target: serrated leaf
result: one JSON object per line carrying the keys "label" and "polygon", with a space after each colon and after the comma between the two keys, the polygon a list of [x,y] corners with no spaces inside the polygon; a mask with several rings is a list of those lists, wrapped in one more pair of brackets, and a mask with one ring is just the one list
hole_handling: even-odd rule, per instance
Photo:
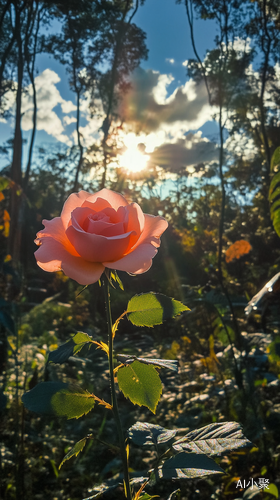
{"label": "serrated leaf", "polygon": [[151,445],[156,445],[167,442],[173,438],[177,434],[177,430],[170,430],[166,429],[159,425],[151,424],[144,422],[138,422],[132,426],[128,431],[129,438],[136,444],[140,446]]}
{"label": "serrated leaf", "polygon": [[186,451],[196,453],[204,453],[209,456],[216,455],[252,445],[252,443],[243,435],[241,425],[235,422],[227,422],[225,423],[219,423],[211,424],[200,429],[191,432],[173,444],[173,448],[177,451],[185,450]]}
{"label": "serrated leaf", "polygon": [[91,343],[96,343],[87,334],[82,332],[79,332],[73,336],[70,340],[63,344],[57,349],[49,353],[48,362],[56,363],[57,364],[61,364],[68,360],[70,356],[77,354],[84,346]]}
{"label": "serrated leaf", "polygon": [[132,401],[132,403],[147,407],[154,413],[155,413],[158,402],[162,393],[162,385],[157,370],[152,366],[146,365],[135,360],[131,365],[120,368],[117,373],[119,387],[123,394]]}
{"label": "serrated leaf", "polygon": [[137,357],[133,355],[119,354],[117,356],[118,361],[119,361],[124,364],[130,364],[137,360],[141,363],[147,364],[148,365],[152,365],[163,368],[178,372],[178,364],[179,364],[177,360],[154,359],[148,358]]}
{"label": "serrated leaf", "polygon": [[65,455],[62,461],[59,466],[59,470],[60,470],[63,464],[68,460],[74,456],[78,456],[79,453],[83,450],[87,440],[87,438],[83,438],[83,439],[79,441],[75,444],[73,448],[71,448],[69,452]]}
{"label": "serrated leaf", "polygon": [[158,474],[160,478],[167,479],[184,479],[190,478],[207,476],[213,474],[223,474],[224,470],[210,458],[205,455],[201,454],[186,453],[182,452],[167,460],[158,470]]}
{"label": "serrated leaf", "polygon": [[28,410],[43,414],[54,415],[60,417],[67,417],[67,419],[75,418],[79,418],[90,411],[94,407],[95,401],[93,396],[89,392],[82,389],[78,386],[70,384],[66,384],[61,382],[42,382],[34,387],[33,389],[25,393],[22,397],[23,404]]}
{"label": "serrated leaf", "polygon": [[150,327],[161,324],[166,319],[173,318],[183,312],[189,310],[189,308],[180,302],[174,299],[161,294],[156,294],[151,292],[134,296],[128,303],[127,310],[127,317],[131,322],[133,324],[137,326],[146,326]]}

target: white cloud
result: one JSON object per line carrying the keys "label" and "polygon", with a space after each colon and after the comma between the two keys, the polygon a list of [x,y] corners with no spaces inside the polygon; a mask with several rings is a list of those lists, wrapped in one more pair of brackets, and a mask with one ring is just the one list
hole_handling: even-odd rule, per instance
{"label": "white cloud", "polygon": [[[58,140],[72,146],[72,142],[66,134],[64,134],[64,126],[60,118],[54,110],[57,105],[61,105],[62,113],[69,113],[75,110],[76,106],[71,101],[67,101],[63,99],[56,85],[60,81],[60,77],[53,70],[47,69],[35,78],[37,101],[37,130],[44,130],[44,131]],[[27,89],[27,93],[23,94],[22,99],[22,129],[27,131],[32,129],[33,125],[33,94],[31,85],[29,85]],[[64,121],[66,118],[66,125],[75,120],[70,117],[64,117]]]}
{"label": "white cloud", "polygon": [[158,72],[154,72],[157,76],[158,77],[158,81],[156,85],[152,90],[152,93],[156,103],[161,104],[165,104],[168,92],[167,88],[170,83],[175,79],[172,75],[160,74],[156,73]]}
{"label": "white cloud", "polygon": [[186,60],[181,64],[185,67],[189,66],[188,65],[188,60]]}
{"label": "white cloud", "polygon": [[171,63],[169,64],[174,64],[175,62],[176,61],[172,58],[166,58],[166,60],[165,58],[166,62]]}
{"label": "white cloud", "polygon": [[173,80],[172,75],[162,75],[155,71],[138,68],[133,74],[131,84],[131,89],[125,94],[122,102],[119,107],[119,112],[123,120],[136,132],[144,131],[148,133],[159,129],[168,126],[169,128],[180,122],[180,126],[185,128],[185,132],[191,129],[197,129],[210,119],[214,111],[209,105],[207,92],[204,83],[198,84],[190,80],[183,86],[177,87],[171,96],[167,97],[168,92],[167,87]]}
{"label": "white cloud", "polygon": [[76,117],[70,117],[66,115],[67,116],[63,117],[63,125],[66,126],[70,125],[72,123],[76,123],[77,120]]}
{"label": "white cloud", "polygon": [[76,110],[77,108],[78,107],[71,102],[73,101],[65,101],[63,100],[60,102],[63,113],[65,113],[66,114]]}

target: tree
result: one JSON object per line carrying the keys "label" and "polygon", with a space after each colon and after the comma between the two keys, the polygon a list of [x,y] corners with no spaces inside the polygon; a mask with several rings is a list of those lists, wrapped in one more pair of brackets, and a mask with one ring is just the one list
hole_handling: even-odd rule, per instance
{"label": "tree", "polygon": [[[140,59],[145,56],[147,52],[144,42],[144,35],[141,30],[130,23],[138,8],[138,0],[137,0],[135,8],[131,0],[122,1],[118,0],[111,2],[107,0],[97,1],[84,0],[81,4],[73,2],[65,8],[64,4],[57,4],[57,14],[60,18],[62,23],[62,34],[50,37],[48,49],[61,63],[65,65],[69,76],[70,87],[76,95],[77,110],[76,115],[76,130],[78,146],[80,154],[76,169],[73,190],[77,189],[79,176],[84,160],[84,147],[80,130],[80,108],[81,100],[86,91],[91,97],[91,112],[95,112],[95,97],[101,97],[104,109],[105,117],[102,128],[104,135],[103,141],[104,161],[103,179],[101,184],[105,186],[107,163],[106,142],[108,138],[114,105],[116,101],[116,88],[124,90],[126,85],[125,78],[139,63]],[[104,71],[108,66],[112,69]],[[132,14],[128,17],[132,9]]]}

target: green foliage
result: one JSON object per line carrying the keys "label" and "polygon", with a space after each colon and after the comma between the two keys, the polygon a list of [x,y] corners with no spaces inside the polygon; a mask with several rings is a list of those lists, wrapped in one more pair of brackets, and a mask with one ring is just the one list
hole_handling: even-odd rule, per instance
{"label": "green foliage", "polygon": [[164,320],[173,318],[185,311],[189,311],[189,308],[180,302],[162,294],[150,293],[143,294],[134,296],[129,302],[127,308],[127,316],[131,323],[137,326],[145,326],[150,327],[161,324]]}
{"label": "green foliage", "polygon": [[280,166],[280,147],[275,150],[275,151],[272,157],[271,162],[271,173],[273,176],[270,184],[269,193],[269,200],[271,205],[270,209],[271,219],[275,230],[278,236],[280,236],[280,170],[279,172]]}
{"label": "green foliage", "polygon": [[140,406],[147,406],[154,414],[162,392],[162,385],[156,368],[144,364],[137,361],[135,361],[130,365],[119,369],[117,375],[119,387],[123,394],[132,401],[132,403],[137,404]]}
{"label": "green foliage", "polygon": [[265,490],[265,495],[267,495],[269,500],[270,496],[271,497],[273,498],[274,496],[277,500],[279,498],[279,494],[277,486],[274,484],[272,483],[268,485]]}
{"label": "green foliage", "polygon": [[[111,269],[110,275],[110,279],[113,279],[118,286],[122,291],[124,291],[124,287],[122,282],[116,271],[112,271]],[[109,282],[112,284],[112,281]]]}
{"label": "green foliage", "polygon": [[59,417],[65,417],[68,419],[79,418],[90,411],[94,407],[95,401],[93,397],[89,392],[82,389],[78,386],[70,384],[66,384],[61,382],[42,382],[34,387],[33,389],[25,393],[22,397],[23,404],[28,410],[43,414],[52,415]]}
{"label": "green foliage", "polygon": [[124,364],[130,364],[134,362],[135,360],[145,364],[152,365],[162,368],[164,368],[168,369],[172,371],[178,372],[178,361],[176,360],[154,359],[137,357],[132,355],[118,354],[117,359]]}
{"label": "green foliage", "polygon": [[73,335],[72,339],[71,339],[57,349],[49,353],[48,362],[54,363],[61,364],[68,360],[69,357],[78,354],[85,345],[89,345],[93,343],[92,339],[85,333],[81,332],[76,333],[78,334]]}
{"label": "green foliage", "polygon": [[191,432],[182,438],[178,440],[173,444],[173,448],[177,451],[186,450],[184,451],[199,453],[204,453],[209,456],[217,455],[248,446],[252,446],[252,443],[243,435],[241,427],[237,422],[227,422],[225,423],[218,423],[212,424]]}
{"label": "green foliage", "polygon": [[215,461],[205,455],[192,453],[187,453],[181,452],[167,460],[164,463],[158,470],[159,477],[163,479],[183,479],[199,477],[203,477],[214,474],[224,474],[225,472]]}
{"label": "green foliage", "polygon": [[62,461],[59,466],[59,469],[61,469],[62,465],[68,460],[74,456],[78,456],[79,453],[83,450],[87,440],[87,438],[83,438],[83,439],[76,443],[73,448],[71,448],[67,454],[64,457]]}
{"label": "green foliage", "polygon": [[129,429],[128,433],[129,437],[133,442],[139,446],[152,445],[156,445],[161,444],[167,442],[173,438],[177,434],[178,430],[170,430],[166,429],[159,425],[152,424],[145,422],[138,422]]}

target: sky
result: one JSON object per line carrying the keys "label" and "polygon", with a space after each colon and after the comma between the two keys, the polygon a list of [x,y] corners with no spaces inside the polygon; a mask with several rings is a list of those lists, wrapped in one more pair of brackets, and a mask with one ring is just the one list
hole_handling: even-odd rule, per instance
{"label": "sky", "polygon": [[[176,4],[174,0],[146,0],[145,4],[140,7],[133,20],[146,34],[146,39],[149,55],[148,60],[142,62],[131,77],[132,89],[124,98],[119,107],[119,112],[125,124],[120,133],[120,137],[127,149],[120,159],[121,165],[125,168],[137,171],[144,167],[147,160],[162,167],[170,163],[174,172],[183,166],[189,167],[203,161],[213,161],[218,158],[217,137],[217,127],[212,119],[213,109],[209,108],[207,95],[204,85],[198,86],[186,76],[187,60],[194,57],[190,39],[188,24],[184,4]],[[38,55],[36,81],[38,108],[36,146],[65,145],[76,143],[75,116],[76,107],[74,94],[70,91],[64,67],[47,54]],[[89,146],[100,136],[103,117],[90,119],[86,99],[82,104],[81,132],[85,146]],[[215,24],[210,21],[197,21],[194,28],[198,51],[202,59],[207,49],[211,49],[215,35]],[[31,87],[23,98],[23,108],[22,125],[24,138],[29,140],[32,126],[32,96]],[[0,131],[3,142],[13,136],[13,119],[5,120],[0,121]],[[7,108],[12,107],[14,98],[12,94],[7,96]],[[24,146],[23,164],[27,158],[27,147]]]}

